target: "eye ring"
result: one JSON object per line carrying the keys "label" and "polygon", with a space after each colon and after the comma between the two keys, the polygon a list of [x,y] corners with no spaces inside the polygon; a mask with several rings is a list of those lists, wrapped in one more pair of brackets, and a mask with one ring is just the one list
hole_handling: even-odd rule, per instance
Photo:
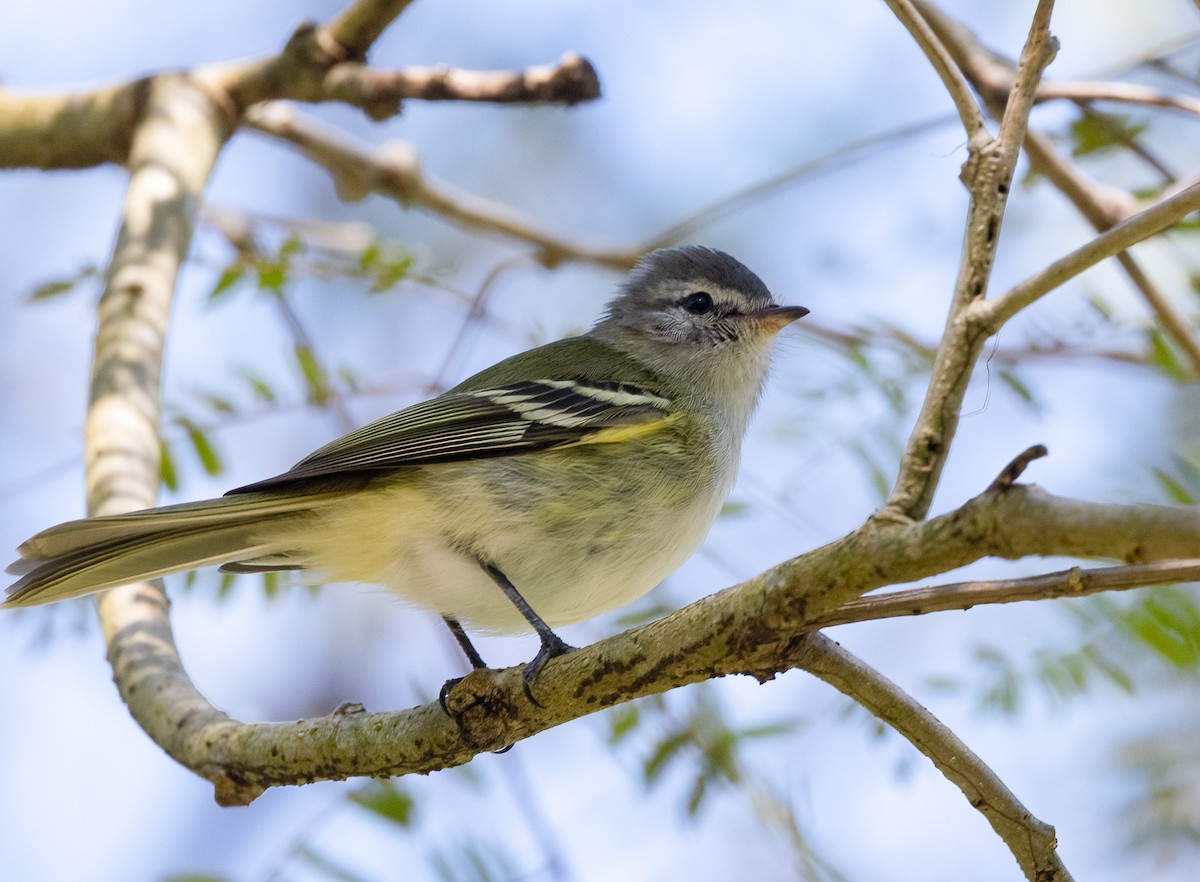
{"label": "eye ring", "polygon": [[701,291],[696,291],[689,294],[681,300],[680,305],[687,312],[694,315],[703,315],[712,311],[714,304],[712,297],[707,292]]}

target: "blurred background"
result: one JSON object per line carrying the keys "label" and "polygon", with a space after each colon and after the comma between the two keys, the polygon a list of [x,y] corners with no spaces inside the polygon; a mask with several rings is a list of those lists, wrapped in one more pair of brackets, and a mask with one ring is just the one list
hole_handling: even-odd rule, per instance
{"label": "blurred background", "polygon": [[[419,152],[426,174],[499,204],[566,239],[631,248],[720,201],[783,175],[786,179],[690,231],[685,239],[731,252],[762,276],[781,302],[808,305],[813,315],[782,337],[770,385],[746,445],[741,480],[703,550],[642,603],[562,632],[578,646],[703,596],[852,530],[883,500],[918,405],[956,272],[966,195],[956,176],[966,148],[949,99],[918,49],[881,2],[540,2],[422,1],[391,26],[370,56],[378,67],[526,68],[575,50],[596,64],[605,97],[572,109],[413,102],[384,125],[342,106],[300,109],[374,146],[403,139]],[[673,879],[1016,880],[1020,871],[986,823],[920,754],[828,687],[796,671],[765,685],[742,679],[703,684],[572,723],[456,770],[384,784],[358,781],[273,790],[247,808],[218,809],[210,785],[173,763],[131,721],[112,687],[90,601],[0,615],[0,865],[6,878],[26,880],[628,880]],[[587,328],[611,294],[619,273],[576,261],[546,271],[521,241],[463,230],[380,197],[341,203],[327,173],[281,142],[243,130],[222,155],[176,304],[165,372],[166,502],[203,498],[280,471],[349,428],[425,397],[512,352]],[[1200,819],[1196,669],[1200,621],[1191,593],[1162,589],[1095,600],[1025,604],[834,628],[830,634],[914,694],[979,753],[1036,815],[1057,827],[1062,858],[1080,880],[1194,880]],[[1101,501],[1193,503],[1197,492],[1197,388],[1122,275],[1105,264],[1040,303],[1004,330],[972,385],[935,513],[981,492],[1012,457],[1035,442],[1051,448],[1026,476],[1056,493]],[[96,298],[117,225],[125,174],[106,169],[0,174],[0,549],[83,511],[81,440]],[[181,651],[195,681],[216,705],[244,721],[324,715],[346,700],[380,711],[428,701],[464,664],[438,621],[364,585],[310,590],[208,572],[168,579]],[[0,11],[0,77],[8,88],[52,92],[277,50],[301,19],[328,20],[344,3],[42,1]],[[1200,23],[1192,3],[1060,2],[1052,26],[1062,45],[1049,75],[1152,83],[1195,94]],[[1139,193],[1196,173],[1196,119],[1133,108],[1099,108],[1125,137],[1094,138],[1078,107],[1047,104],[1032,119],[1093,176]],[[992,290],[1001,291],[1087,239],[1091,230],[1046,182],[1027,176],[1011,199]],[[1195,318],[1196,234],[1181,232],[1137,252],[1179,308]],[[1000,53],[1018,55],[1034,4],[955,0],[944,5]],[[534,639],[481,639],[492,664],[516,664],[533,655]],[[973,566],[970,575],[1035,574],[1069,564],[1034,560]]]}

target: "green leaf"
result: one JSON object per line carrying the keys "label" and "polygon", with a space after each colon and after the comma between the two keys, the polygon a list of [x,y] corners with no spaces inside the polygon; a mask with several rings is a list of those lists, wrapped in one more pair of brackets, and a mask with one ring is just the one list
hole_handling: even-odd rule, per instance
{"label": "green leaf", "polygon": [[230,400],[216,393],[206,392],[197,392],[196,395],[211,409],[219,413],[231,414],[236,412],[236,408]]}
{"label": "green leaf", "polygon": [[369,289],[370,293],[378,293],[388,290],[407,277],[415,259],[411,256],[405,256],[401,258],[385,262],[376,268],[375,277]]}
{"label": "green leaf", "polygon": [[640,710],[636,704],[627,704],[618,707],[608,714],[608,719],[610,724],[609,739],[610,744],[617,744],[635,729],[640,720]]}
{"label": "green leaf", "polygon": [[276,571],[266,571],[261,574],[262,578],[264,595],[269,599],[273,599],[278,595],[281,585],[280,573]]}
{"label": "green leaf", "polygon": [[276,400],[276,396],[273,390],[265,380],[247,368],[241,368],[238,372],[239,376],[249,385],[254,395],[259,399],[268,403],[274,403]]}
{"label": "green leaf", "polygon": [[703,776],[698,776],[695,780],[689,794],[687,802],[687,814],[691,817],[695,817],[698,813],[704,799],[707,793],[708,783],[707,779]]}
{"label": "green leaf", "polygon": [[1093,113],[1085,114],[1070,124],[1070,133],[1072,140],[1072,156],[1078,157],[1111,149],[1126,146],[1146,130],[1147,124],[1132,124],[1128,115]]}
{"label": "green leaf", "polygon": [[648,784],[653,783],[665,769],[669,762],[691,739],[690,733],[684,732],[672,735],[659,742],[650,755],[643,763],[643,779]]}
{"label": "green leaf", "polygon": [[303,377],[308,388],[308,397],[310,402],[321,407],[328,403],[332,396],[327,373],[323,367],[319,364],[311,348],[303,344],[297,344],[295,348],[295,355]]}
{"label": "green leaf", "polygon": [[208,475],[215,476],[223,472],[223,464],[220,458],[203,429],[186,417],[176,417],[176,424],[184,429],[202,467]]}
{"label": "green leaf", "polygon": [[410,794],[391,781],[375,781],[350,793],[350,798],[354,803],[384,819],[406,828],[412,823],[415,802]]}
{"label": "green leaf", "polygon": [[726,518],[733,517],[737,517],[745,514],[749,511],[750,507],[747,503],[733,500],[728,500],[723,505],[720,510],[718,517]]}
{"label": "green leaf", "polygon": [[1200,612],[1192,595],[1170,585],[1151,590],[1126,614],[1121,623],[1128,633],[1156,652],[1175,667],[1190,670],[1200,666]]}
{"label": "green leaf", "polygon": [[382,250],[378,242],[374,242],[365,248],[359,257],[359,266],[362,271],[369,271],[378,264],[382,253]]}
{"label": "green leaf", "polygon": [[289,274],[287,265],[283,262],[265,261],[257,266],[258,285],[261,290],[277,294],[281,293],[287,283]]}
{"label": "green leaf", "polygon": [[36,287],[29,296],[29,302],[35,302],[49,300],[67,293],[73,290],[84,281],[98,275],[98,269],[93,266],[85,266],[72,276],[64,277],[46,282]]}
{"label": "green leaf", "polygon": [[1190,378],[1190,372],[1185,366],[1173,347],[1167,340],[1160,330],[1156,328],[1149,331],[1150,357],[1152,363],[1157,366],[1169,377],[1176,380],[1185,380]]}
{"label": "green leaf", "polygon": [[49,282],[43,284],[34,289],[29,298],[30,302],[37,301],[46,300],[73,290],[77,284],[77,279],[73,278],[69,279],[62,279]]}
{"label": "green leaf", "polygon": [[1024,403],[1031,405],[1035,403],[1032,391],[1013,373],[1007,370],[1000,370],[998,373],[998,378],[1011,388]]}
{"label": "green leaf", "polygon": [[1164,470],[1157,467],[1152,470],[1156,479],[1167,498],[1172,502],[1182,505],[1196,505],[1196,498],[1183,486],[1181,482]]}
{"label": "green leaf", "polygon": [[299,253],[303,250],[303,243],[299,235],[292,233],[281,245],[278,254],[282,262],[286,262],[287,259]]}
{"label": "green leaf", "polygon": [[220,274],[209,296],[210,299],[216,299],[233,288],[237,283],[243,279],[246,273],[246,265],[239,261],[228,265]]}
{"label": "green leaf", "polygon": [[174,459],[169,445],[164,441],[160,440],[160,452],[159,475],[161,483],[169,490],[174,491],[179,489],[178,475]]}

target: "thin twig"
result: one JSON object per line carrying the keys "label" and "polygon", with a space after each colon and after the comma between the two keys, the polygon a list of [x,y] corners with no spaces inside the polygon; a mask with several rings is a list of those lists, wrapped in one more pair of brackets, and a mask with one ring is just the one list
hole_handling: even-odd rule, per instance
{"label": "thin twig", "polygon": [[907,0],[885,0],[888,6],[909,32],[922,50],[942,81],[954,104],[967,135],[969,144],[981,146],[992,138],[987,128],[982,110],[979,106],[963,73],[943,45],[920,12]]}
{"label": "thin twig", "polygon": [[1054,828],[1034,817],[996,774],[951,730],[898,686],[831,640],[818,633],[809,636],[811,653],[804,658],[802,668],[838,689],[903,735],[953,783],[959,788],[972,807],[980,811],[1009,848],[1029,882],[1070,882],[1072,877],[1057,854]]}
{"label": "thin twig", "polygon": [[1102,592],[1134,589],[1155,585],[1200,582],[1200,559],[1184,559],[1086,569],[1076,568],[1024,578],[962,582],[870,595],[850,601],[834,612],[813,620],[813,627],[820,628],[888,618],[914,616],[949,610],[966,610],[977,606],[1069,597],[1079,597]]}
{"label": "thin twig", "polygon": [[248,127],[292,143],[334,175],[344,198],[360,198],[372,192],[388,196],[405,205],[423,208],[453,223],[518,239],[538,246],[537,260],[548,267],[570,259],[626,270],[636,261],[639,251],[632,249],[607,248],[579,243],[542,230],[507,207],[458,190],[423,173],[415,150],[408,145],[394,143],[374,152],[368,152],[325,127],[303,117],[286,105],[273,103],[252,108],[244,117]]}
{"label": "thin twig", "polygon": [[[1004,214],[1021,143],[1028,124],[1028,116],[1043,68],[1053,57],[1054,42],[1047,27],[1053,0],[1040,0],[1022,54],[1014,92],[1010,96],[998,139],[972,145],[961,175],[970,192],[963,249],[944,336],[938,350],[925,397],[902,458],[896,482],[880,515],[900,519],[923,518],[928,512],[958,426],[963,397],[990,331],[972,320],[972,311],[986,296]],[[931,5],[919,0],[918,4],[924,14]]]}
{"label": "thin twig", "polygon": [[[1098,232],[1103,232],[1136,212],[1138,202],[1130,193],[1088,179],[1075,164],[1068,162],[1055,152],[1046,138],[1034,132],[1028,132],[1025,145],[1032,167],[1055,185],[1075,206]],[[1200,344],[1189,321],[1160,289],[1129,251],[1123,251],[1115,255],[1124,271],[1150,308],[1164,332],[1180,349],[1189,361],[1194,374],[1200,375]]]}
{"label": "thin twig", "polygon": [[992,332],[1041,297],[1103,260],[1115,255],[1179,222],[1189,214],[1200,209],[1200,182],[1195,182],[1173,195],[1160,201],[1125,220],[1034,274],[991,302],[980,304],[979,317]]}

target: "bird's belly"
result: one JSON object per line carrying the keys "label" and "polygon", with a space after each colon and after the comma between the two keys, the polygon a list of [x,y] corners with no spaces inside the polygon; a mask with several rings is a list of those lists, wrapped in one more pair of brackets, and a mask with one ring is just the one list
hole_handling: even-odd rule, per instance
{"label": "bird's belly", "polygon": [[[644,595],[684,561],[702,541],[724,497],[724,486],[699,487],[685,493],[645,495],[622,487],[644,487],[642,478],[614,480],[592,487],[592,505],[580,505],[546,482],[522,482],[522,486],[540,488],[517,498],[479,486],[478,476],[463,468],[460,482],[445,467],[439,469],[436,495],[412,479],[382,492],[360,494],[326,515],[304,544],[313,550],[312,563],[332,580],[381,584],[416,606],[456,618],[475,629],[505,634],[529,631],[527,623],[479,564],[482,560],[498,568],[551,627],[579,622],[628,603]],[[511,486],[502,476],[496,483]]]}

